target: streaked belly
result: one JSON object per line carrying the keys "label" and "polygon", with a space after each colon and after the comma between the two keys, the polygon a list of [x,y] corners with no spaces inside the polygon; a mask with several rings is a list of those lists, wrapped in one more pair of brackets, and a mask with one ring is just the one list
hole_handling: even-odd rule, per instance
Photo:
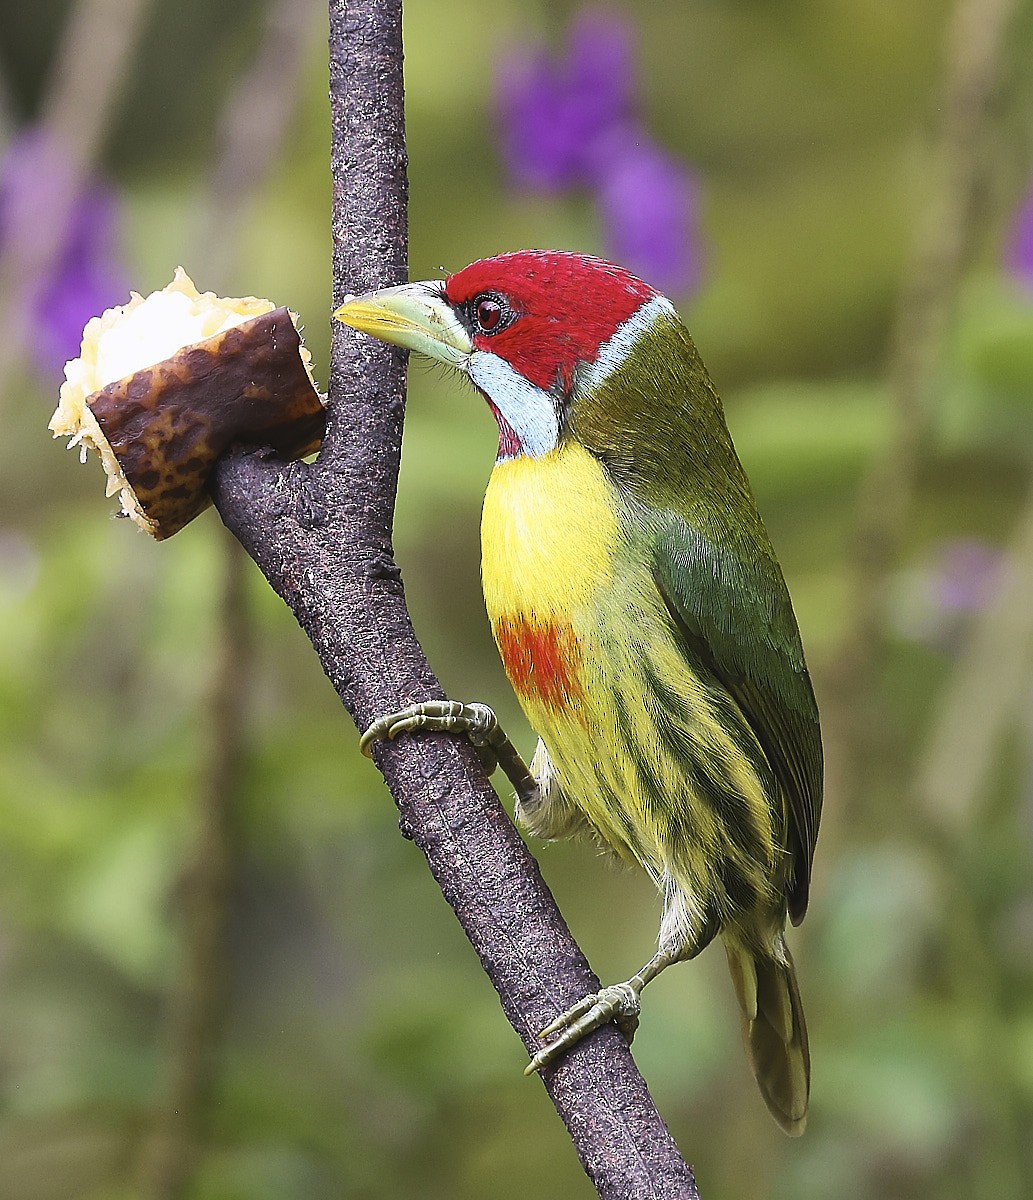
{"label": "streaked belly", "polygon": [[711,679],[686,657],[644,561],[638,561],[621,537],[617,503],[598,463],[580,448],[563,447],[542,459],[517,459],[496,467],[486,497],[482,530],[484,591],[488,613],[507,673],[529,720],[547,746],[558,783],[600,839],[623,858],[640,863],[657,879],[675,879],[684,890],[707,896],[717,888],[716,872],[760,877],[772,869],[781,835],[776,829],[770,774],[750,730]]}

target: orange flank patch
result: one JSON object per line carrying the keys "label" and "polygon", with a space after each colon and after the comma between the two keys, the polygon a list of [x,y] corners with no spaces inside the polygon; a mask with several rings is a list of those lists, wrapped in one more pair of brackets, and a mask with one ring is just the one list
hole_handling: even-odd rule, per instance
{"label": "orange flank patch", "polygon": [[520,697],[538,702],[553,709],[561,709],[582,697],[580,676],[581,652],[573,630],[566,622],[543,621],[518,615],[499,617],[494,623],[494,634],[509,679]]}

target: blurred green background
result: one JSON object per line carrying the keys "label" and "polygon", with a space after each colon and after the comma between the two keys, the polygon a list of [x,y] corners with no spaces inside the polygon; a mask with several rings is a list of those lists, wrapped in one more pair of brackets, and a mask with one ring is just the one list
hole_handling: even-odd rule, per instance
{"label": "blurred green background", "polygon": [[[793,594],[827,731],[828,790],[809,919],[794,937],[814,1061],[811,1124],[802,1141],[783,1139],[760,1103],[743,1054],[723,956],[713,949],[650,987],[634,1051],[661,1110],[696,1171],[704,1200],[1033,1196],[1033,673],[1029,488],[1033,446],[1033,297],[1002,268],[1009,227],[1033,174],[1033,19],[1018,4],[978,147],[978,177],[960,288],[937,360],[896,561],[866,592],[855,531],[862,483],[896,436],[888,378],[901,291],[930,186],[951,5],[942,0],[711,0],[674,4],[622,3],[636,33],[643,103],[651,133],[697,172],[705,282],[682,308],[716,381]],[[181,914],[211,739],[210,690],[224,632],[220,609],[227,537],[211,511],[166,545],[110,519],[95,461],[83,468],[46,434],[58,383],[24,354],[5,366],[0,477],[0,1196],[14,1200],[111,1200],[159,1195],[147,1167],[175,1064],[170,1003],[182,974]],[[253,629],[233,824],[233,879],[221,964],[227,989],[198,1158],[187,1173],[192,1200],[569,1197],[593,1194],[540,1084],[521,1078],[524,1052],[416,849],[399,836],[392,802],[291,615],[251,567],[245,587]],[[181,262],[202,288],[271,297],[301,313],[319,379],[326,379],[330,277],[326,15],[317,0],[294,6],[299,69],[283,86],[287,136],[253,195],[215,236],[231,266],[197,249],[226,106],[265,42],[272,6],[250,0],[154,0],[117,80],[79,80],[113,91],[96,165],[120,194],[119,250],[132,288],[161,288]],[[534,38],[558,45],[576,7],[547,1],[407,0],[405,18],[413,277],[526,244],[603,250],[595,209],[585,194],[527,195],[507,183],[492,119],[495,66],[507,46]],[[455,382],[413,366],[395,540],[416,628],[449,694],[492,702],[523,748],[534,746],[495,655],[479,595],[478,511],[496,445],[491,414]],[[604,981],[624,978],[651,953],[660,909],[650,884],[582,845],[533,846],[575,935]],[[43,110],[71,3],[1,1],[0,53],[6,140]],[[849,669],[851,639],[869,627],[878,632],[856,682]]]}

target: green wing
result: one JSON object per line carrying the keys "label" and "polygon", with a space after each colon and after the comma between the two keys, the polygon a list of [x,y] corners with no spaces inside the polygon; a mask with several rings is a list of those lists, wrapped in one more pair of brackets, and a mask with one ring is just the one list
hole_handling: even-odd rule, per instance
{"label": "green wing", "polygon": [[570,430],[608,469],[617,494],[631,507],[630,528],[650,527],[654,577],[684,641],[686,656],[705,665],[736,702],[754,732],[785,795],[788,811],[788,842],[794,864],[789,890],[789,914],[796,923],[805,913],[812,857],[821,809],[823,765],[818,713],[788,592],[724,422],[721,404],[688,331],[674,313],[661,314],[640,334],[622,364],[594,387],[578,392],[569,416]]}
{"label": "green wing", "polygon": [[735,700],[755,734],[788,801],[789,843],[794,862],[788,897],[790,918],[798,924],[806,911],[812,859],[822,805],[823,759],[818,713],[791,602],[780,568],[750,497],[743,527],[711,517],[708,533],[679,513],[666,512],[654,544],[654,577],[691,657],[705,665]]}

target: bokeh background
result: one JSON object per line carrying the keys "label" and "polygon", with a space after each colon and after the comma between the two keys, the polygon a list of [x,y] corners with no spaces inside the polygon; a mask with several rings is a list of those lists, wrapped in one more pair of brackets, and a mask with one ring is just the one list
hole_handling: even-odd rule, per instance
{"label": "bokeh background", "polygon": [[[428,277],[506,248],[556,245],[620,256],[677,298],[711,369],[793,593],[827,733],[828,791],[809,918],[793,939],[811,1031],[814,1072],[811,1126],[799,1142],[776,1132],[749,1077],[721,952],[668,972],[648,990],[635,1054],[708,1199],[1018,1198],[1033,1195],[1033,663],[1033,16],[1024,0],[716,0],[587,8],[551,0],[407,0],[405,18],[413,277]],[[0,10],[0,762],[0,1195],[15,1200],[278,1200],[589,1196],[592,1191],[538,1082],[522,1079],[523,1051],[416,849],[398,835],[393,806],[304,637],[255,569],[235,556],[213,511],[160,546],[111,516],[95,461],[83,467],[46,433],[64,362],[93,312],[165,284],[181,262],[203,289],[273,297],[301,314],[320,378],[326,379],[330,278],[326,12],[319,0],[1,0]],[[493,420],[475,396],[437,372],[414,365],[395,538],[416,628],[449,693],[493,702],[522,747],[534,745],[494,654],[478,591],[478,510],[495,448]],[[604,980],[624,978],[650,954],[660,910],[650,885],[581,844],[534,846],[571,927]]]}

